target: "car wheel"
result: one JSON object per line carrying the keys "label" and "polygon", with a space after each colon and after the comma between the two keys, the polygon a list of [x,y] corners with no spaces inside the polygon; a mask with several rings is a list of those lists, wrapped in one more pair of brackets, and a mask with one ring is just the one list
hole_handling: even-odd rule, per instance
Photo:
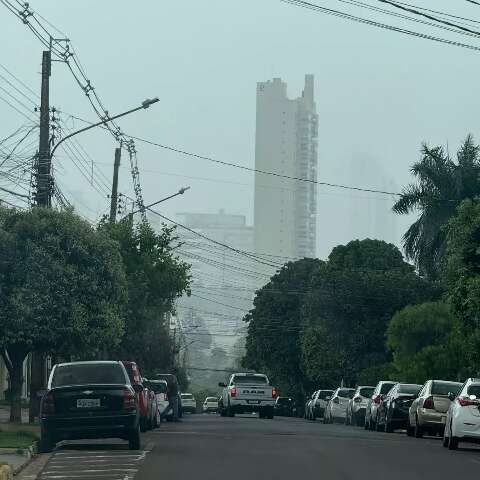
{"label": "car wheel", "polygon": [[459,445],[459,438],[451,435],[449,436],[448,445],[448,449],[451,450],[457,450]]}
{"label": "car wheel", "polygon": [[448,448],[449,442],[449,438],[450,437],[446,436],[446,429],[443,436],[443,438],[442,443],[443,447]]}
{"label": "car wheel", "polygon": [[42,432],[38,447],[39,453],[49,453],[55,448],[56,444],[51,436],[52,435],[48,435],[44,432]]}
{"label": "car wheel", "polygon": [[139,424],[140,422],[140,431],[142,432],[146,432],[147,430],[147,420],[145,418],[141,418]]}
{"label": "car wheel", "polygon": [[367,422],[367,418],[365,415],[364,429],[366,430],[370,430],[370,424],[369,426],[370,420]]}
{"label": "car wheel", "polygon": [[131,431],[128,438],[128,442],[129,450],[139,450],[140,448],[140,429],[138,425],[133,431]]}
{"label": "car wheel", "polygon": [[220,416],[222,417],[226,417],[226,413],[225,409],[221,408],[223,409],[220,409]]}
{"label": "car wheel", "polygon": [[414,437],[417,438],[422,438],[424,433],[423,430],[418,423],[418,416],[415,421],[414,433]]}
{"label": "car wheel", "polygon": [[231,406],[229,405],[227,409],[227,416],[231,418],[233,418],[235,415],[235,413]]}
{"label": "car wheel", "polygon": [[393,425],[389,421],[387,416],[385,419],[385,425],[384,429],[386,433],[393,433],[394,431]]}

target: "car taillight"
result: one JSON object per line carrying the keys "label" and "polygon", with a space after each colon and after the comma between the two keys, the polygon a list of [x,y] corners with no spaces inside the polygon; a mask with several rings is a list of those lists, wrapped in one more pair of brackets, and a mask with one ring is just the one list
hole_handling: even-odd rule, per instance
{"label": "car taillight", "polygon": [[230,393],[231,397],[236,397],[237,391],[236,387],[234,385],[232,388],[231,386]]}
{"label": "car taillight", "polygon": [[423,408],[425,409],[429,409],[433,410],[435,408],[434,405],[434,401],[432,396],[430,396],[426,398],[423,403]]}
{"label": "car taillight", "polygon": [[467,396],[460,396],[462,397],[458,397],[458,401],[461,406],[474,406],[472,405],[478,406],[480,403],[479,399],[473,399]]}
{"label": "car taillight", "polygon": [[134,392],[133,392],[129,389],[124,389],[123,394],[123,409],[126,410],[134,410],[136,407],[136,397]]}
{"label": "car taillight", "polygon": [[277,390],[274,386],[272,389],[272,398],[276,398],[277,396]]}
{"label": "car taillight", "polygon": [[358,403],[362,401],[362,397],[358,396],[357,396],[353,398],[354,402]]}
{"label": "car taillight", "polygon": [[55,404],[53,394],[51,391],[50,393],[46,394],[42,400],[42,405],[41,410],[43,415],[50,415],[55,413]]}
{"label": "car taillight", "polygon": [[378,405],[379,404],[380,404],[381,399],[381,395],[380,394],[376,395],[373,399],[373,402]]}

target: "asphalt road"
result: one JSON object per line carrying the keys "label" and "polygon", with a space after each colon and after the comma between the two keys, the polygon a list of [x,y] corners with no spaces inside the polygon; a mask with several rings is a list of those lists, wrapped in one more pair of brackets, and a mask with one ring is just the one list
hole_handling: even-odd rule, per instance
{"label": "asphalt road", "polygon": [[154,447],[149,453],[134,480],[156,480],[164,478],[170,480],[248,480],[297,480],[309,478],[335,480],[360,480],[364,479],[393,480],[434,480],[460,478],[480,478],[480,449],[473,445],[463,445],[459,451],[449,451],[442,447],[440,438],[413,439],[401,433],[389,434],[366,431],[362,428],[339,425],[325,425],[319,422],[310,422],[300,419],[277,418],[272,421],[249,417],[222,418],[217,416],[200,415],[186,417],[182,425],[164,424],[160,429],[147,435]]}
{"label": "asphalt road", "polygon": [[92,479],[107,480],[251,480],[302,480],[308,478],[335,480],[418,480],[451,480],[455,478],[480,478],[480,447],[461,443],[459,451],[449,451],[442,447],[440,438],[413,439],[401,433],[389,434],[366,431],[362,428],[331,425],[299,419],[277,418],[273,420],[263,420],[250,416],[240,416],[225,419],[215,415],[187,415],[181,424],[163,423],[159,429],[142,435],[142,451],[129,451],[125,441],[82,441],[60,444],[48,462],[39,478],[43,480]]}

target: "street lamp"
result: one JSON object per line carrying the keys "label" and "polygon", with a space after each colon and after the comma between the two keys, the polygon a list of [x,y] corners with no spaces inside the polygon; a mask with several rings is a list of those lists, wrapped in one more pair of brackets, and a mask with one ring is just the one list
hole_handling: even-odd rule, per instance
{"label": "street lamp", "polygon": [[152,99],[147,99],[143,101],[141,105],[137,107],[127,111],[104,119],[96,123],[87,126],[83,128],[71,133],[60,140],[54,147],[50,153],[50,158],[52,158],[55,151],[63,142],[76,135],[84,132],[93,128],[101,125],[105,125],[110,122],[114,120],[132,113],[142,109],[147,109],[153,104],[158,102],[160,98],[156,97]]}
{"label": "street lamp", "polygon": [[179,195],[183,195],[183,194],[192,187],[188,186],[187,187],[183,187],[179,189],[179,191],[173,194],[162,199],[145,206],[141,209],[139,209],[128,214],[133,216],[133,215],[147,209],[151,208],[151,207],[170,199]]}

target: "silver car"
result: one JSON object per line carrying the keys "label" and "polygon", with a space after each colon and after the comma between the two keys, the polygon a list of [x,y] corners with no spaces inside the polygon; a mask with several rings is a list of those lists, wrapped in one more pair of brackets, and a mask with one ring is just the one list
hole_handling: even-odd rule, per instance
{"label": "silver car", "polygon": [[373,395],[375,388],[374,386],[358,386],[352,398],[349,402],[347,406],[346,418],[345,423],[348,425],[363,426],[365,423],[365,417],[366,409],[368,402],[369,398]]}
{"label": "silver car", "polygon": [[308,403],[307,408],[308,410],[306,415],[307,419],[311,420],[315,420],[318,418],[323,418],[325,410],[327,406],[328,402],[333,394],[333,390],[317,390],[313,395],[310,402]]}
{"label": "silver car", "polygon": [[375,430],[378,417],[378,408],[381,402],[385,396],[393,387],[397,382],[391,381],[380,381],[376,386],[374,391],[371,397],[367,403],[365,417],[365,422],[364,426],[366,430]]}
{"label": "silver car", "polygon": [[456,396],[462,386],[462,383],[439,380],[428,380],[423,386],[418,395],[413,402],[409,410],[409,414],[407,424],[407,435],[421,438],[425,433],[436,434],[438,433],[443,435],[448,410],[451,404],[449,396],[450,393]]}
{"label": "silver car", "polygon": [[352,398],[355,392],[355,389],[341,387],[336,389],[328,403],[324,415],[324,423],[330,423],[339,422],[344,423],[346,415],[346,411],[349,400]]}

